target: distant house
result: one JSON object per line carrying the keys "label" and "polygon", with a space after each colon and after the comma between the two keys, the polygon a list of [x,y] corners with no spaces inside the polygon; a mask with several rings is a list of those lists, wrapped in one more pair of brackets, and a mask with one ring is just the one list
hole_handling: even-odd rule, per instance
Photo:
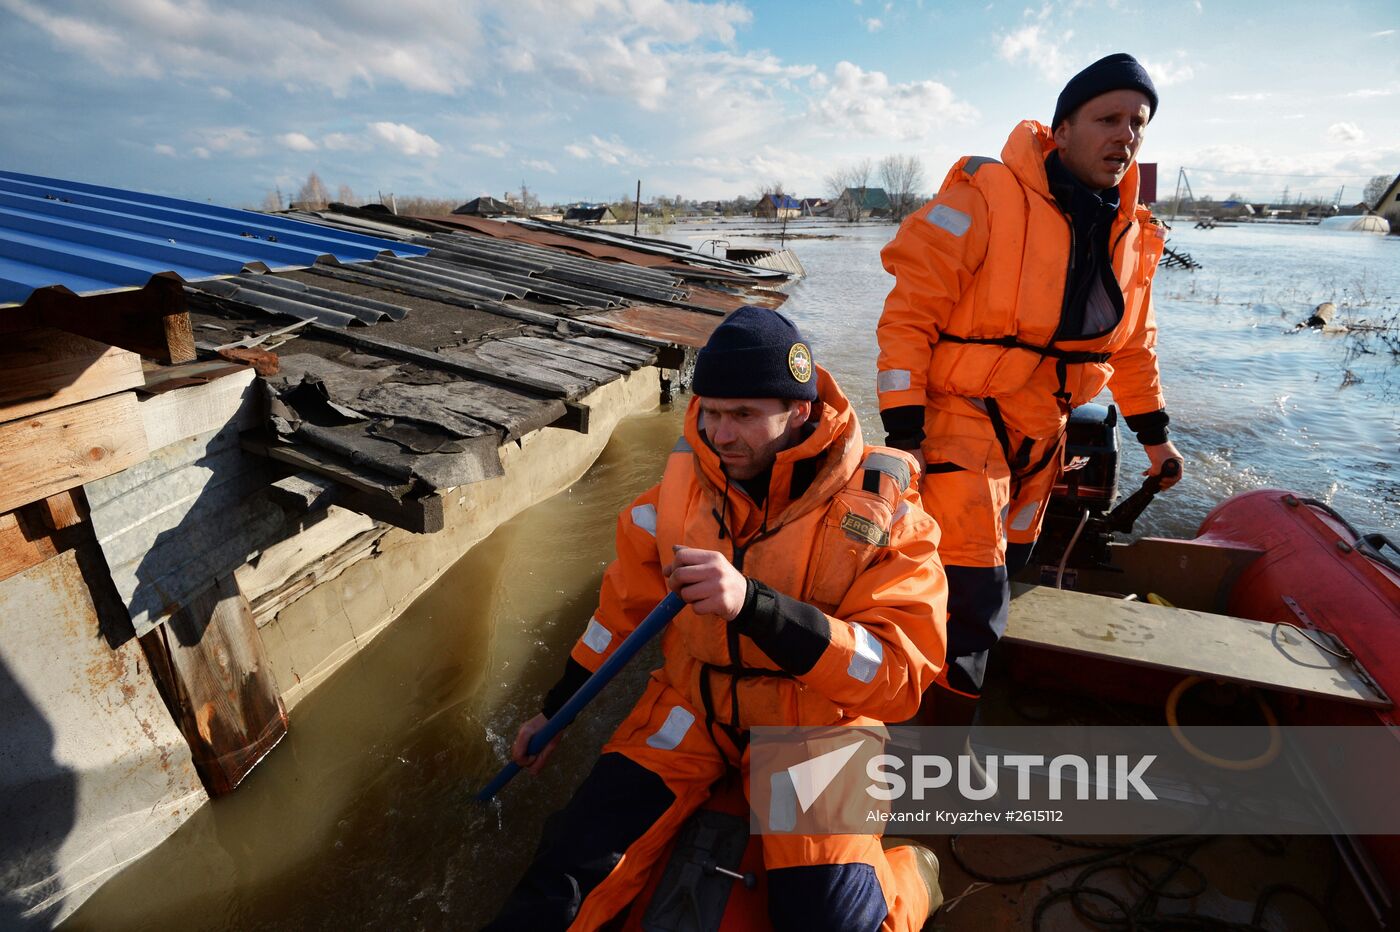
{"label": "distant house", "polygon": [[879,218],[889,216],[891,209],[890,199],[884,188],[874,187],[847,188],[838,200],[837,215],[855,219],[862,217]]}
{"label": "distant house", "polygon": [[827,201],[822,198],[805,198],[800,200],[801,211],[803,216],[817,216],[822,209],[827,206]]}
{"label": "distant house", "polygon": [[576,206],[568,208],[564,215],[564,222],[587,224],[616,223],[618,219],[607,205],[599,206]]}
{"label": "distant house", "polygon": [[514,208],[508,204],[489,196],[481,196],[465,203],[452,211],[453,214],[460,215],[487,217],[510,216],[515,214]]}
{"label": "distant house", "polygon": [[1374,207],[1374,211],[1389,221],[1392,232],[1400,232],[1400,176],[1398,174]]}
{"label": "distant house", "polygon": [[795,218],[801,215],[801,203],[790,196],[783,194],[766,194],[759,201],[753,215],[760,218],[782,220]]}

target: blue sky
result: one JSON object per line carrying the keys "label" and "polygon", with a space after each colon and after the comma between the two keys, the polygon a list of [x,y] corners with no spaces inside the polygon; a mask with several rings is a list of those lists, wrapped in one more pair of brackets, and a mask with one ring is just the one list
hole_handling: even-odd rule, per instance
{"label": "blue sky", "polygon": [[1048,119],[1065,79],[1104,53],[1128,50],[1148,64],[1162,98],[1141,158],[1160,163],[1164,189],[1185,164],[1197,194],[1275,197],[1284,190],[1331,195],[1343,183],[1353,203],[1369,175],[1400,172],[1400,4],[1389,2],[1222,2],[1218,0],[1060,0],[1028,5],[924,0],[788,0],[705,2],[686,0],[241,0],[0,0],[0,168],[253,207],[272,189],[293,192],[314,169],[333,191],[346,184],[362,199],[379,191],[466,199],[528,185],[547,201],[617,199],[643,179],[643,193],[712,198],[749,194],[776,180],[798,196],[825,194],[824,178],[841,163],[898,153],[919,155],[931,190],[959,154],[996,154],[1018,119]]}

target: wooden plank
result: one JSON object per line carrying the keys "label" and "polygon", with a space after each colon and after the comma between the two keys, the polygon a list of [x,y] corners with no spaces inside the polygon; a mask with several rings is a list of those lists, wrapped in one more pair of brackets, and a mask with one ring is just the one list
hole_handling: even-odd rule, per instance
{"label": "wooden plank", "polygon": [[569,359],[521,346],[511,345],[499,340],[486,340],[467,348],[477,357],[510,369],[543,373],[579,386],[582,393],[620,377],[620,373],[577,360]]}
{"label": "wooden plank", "polygon": [[332,504],[343,487],[333,480],[314,473],[304,471],[283,478],[271,484],[268,490],[269,499],[293,515],[301,515],[322,510]]}
{"label": "wooden plank", "polygon": [[450,355],[439,352],[426,351],[387,340],[313,322],[308,327],[325,339],[365,349],[379,355],[411,360],[422,365],[477,377],[513,388],[535,391],[547,397],[571,397],[570,388],[556,378],[539,378],[539,374],[523,369],[519,371],[502,367],[468,353],[454,352]]}
{"label": "wooden plank", "polygon": [[56,531],[75,526],[85,520],[85,510],[81,501],[81,490],[74,489],[66,491],[50,496],[36,505],[43,508],[46,519],[51,529]]}
{"label": "wooden plank", "polygon": [[598,348],[587,345],[577,338],[562,340],[532,336],[520,336],[507,338],[499,341],[507,345],[519,346],[571,360],[579,360],[601,368],[626,375],[640,367],[632,359]]}
{"label": "wooden plank", "polygon": [[194,384],[142,398],[140,402],[140,409],[150,449],[154,451],[188,438],[233,424],[240,430],[253,428],[261,418],[261,406],[254,389],[255,373],[251,369],[243,368],[236,372],[209,382]]}
{"label": "wooden plank", "polygon": [[1072,591],[1014,584],[1006,642],[1131,665],[1156,668],[1381,708],[1389,707],[1390,702],[1376,693],[1350,664],[1326,652],[1294,630],[1269,623],[1132,601],[1123,601]]}
{"label": "wooden plank", "polygon": [[405,395],[411,397],[416,405],[426,411],[449,411],[482,421],[504,432],[506,440],[512,440],[554,422],[565,413],[565,402],[558,399],[545,399],[510,391],[500,386],[478,381],[453,380],[449,382],[386,381],[377,387],[367,389],[345,404],[365,413],[414,416],[408,412],[399,410]]}
{"label": "wooden plank", "polygon": [[40,328],[9,335],[5,339],[5,364],[0,369],[0,423],[142,386],[144,379],[140,355],[57,329]]}
{"label": "wooden plank", "polygon": [[[598,384],[596,380],[591,381],[576,374],[541,365],[539,358],[527,358],[524,352],[500,346],[495,351],[489,350],[497,343],[488,339],[471,345],[444,350],[439,354],[469,366],[502,374],[507,387],[532,386],[538,384],[550,384],[556,388],[555,397],[573,400],[590,391]],[[516,380],[512,386],[511,379]]]}
{"label": "wooden plank", "polygon": [[141,641],[157,683],[190,746],[195,767],[212,797],[231,793],[254,767],[287,734],[287,716],[250,609],[232,575],[224,576],[173,614],[168,623],[142,637]]}
{"label": "wooden plank", "polygon": [[436,494],[414,498],[407,495],[408,487],[390,484],[389,477],[358,467],[325,451],[308,447],[270,444],[255,434],[244,437],[244,448],[305,470],[331,478],[345,486],[347,491],[337,500],[340,506],[416,533],[434,533],[444,526],[443,498]]}
{"label": "wooden plank", "polygon": [[0,580],[4,580],[48,559],[57,553],[57,548],[51,535],[44,533],[43,529],[34,527],[26,514],[26,510],[19,510],[0,515]]}
{"label": "wooden plank", "polygon": [[135,394],[128,392],[78,404],[0,425],[0,474],[6,477],[0,489],[0,513],[120,471],[147,457],[147,441]]}

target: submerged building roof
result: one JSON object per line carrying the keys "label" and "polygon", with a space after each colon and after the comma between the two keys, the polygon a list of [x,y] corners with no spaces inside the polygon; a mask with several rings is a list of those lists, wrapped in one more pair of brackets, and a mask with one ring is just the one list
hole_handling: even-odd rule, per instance
{"label": "submerged building roof", "polygon": [[24,303],[35,290],[58,286],[81,296],[143,287],[156,275],[173,274],[188,282],[235,275],[245,270],[271,271],[307,267],[330,256],[341,262],[364,261],[388,255],[419,256],[428,252],[421,247],[281,217],[186,200],[45,177],[0,171],[0,307]]}

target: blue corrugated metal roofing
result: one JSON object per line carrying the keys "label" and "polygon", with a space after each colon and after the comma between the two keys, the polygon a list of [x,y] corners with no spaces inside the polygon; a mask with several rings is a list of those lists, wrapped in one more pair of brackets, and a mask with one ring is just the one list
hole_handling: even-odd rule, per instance
{"label": "blue corrugated metal roofing", "polygon": [[156,273],[173,272],[189,282],[232,275],[259,263],[271,270],[305,267],[328,255],[344,262],[365,261],[388,253],[400,256],[425,256],[427,248],[330,228],[278,216],[57,179],[0,171],[0,307],[23,303],[35,289],[61,285],[80,295],[144,287]]}

